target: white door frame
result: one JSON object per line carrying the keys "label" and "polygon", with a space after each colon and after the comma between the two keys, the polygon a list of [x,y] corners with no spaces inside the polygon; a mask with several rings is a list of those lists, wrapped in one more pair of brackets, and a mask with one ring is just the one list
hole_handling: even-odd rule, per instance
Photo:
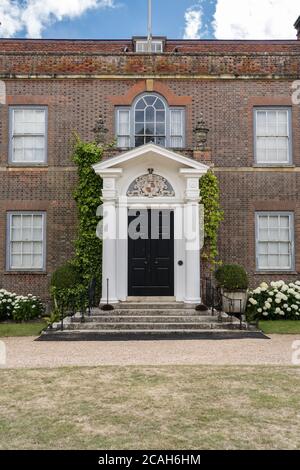
{"label": "white door frame", "polygon": [[[200,250],[199,179],[209,168],[205,165],[153,144],[148,144],[93,166],[94,170],[103,178],[102,198],[103,202],[103,213],[108,215],[105,220],[106,229],[103,241],[102,292],[102,303],[106,302],[106,279],[109,279],[109,303],[116,303],[127,300],[128,294],[128,208],[143,209],[150,208],[157,209],[161,208],[174,210],[174,291],[176,300],[192,304],[200,303]],[[175,189],[175,197],[153,198],[142,197],[138,198],[127,198],[126,194],[130,183],[138,176],[146,172],[150,165],[154,165],[156,173],[168,179]],[[177,264],[180,260],[184,263],[182,267]]]}

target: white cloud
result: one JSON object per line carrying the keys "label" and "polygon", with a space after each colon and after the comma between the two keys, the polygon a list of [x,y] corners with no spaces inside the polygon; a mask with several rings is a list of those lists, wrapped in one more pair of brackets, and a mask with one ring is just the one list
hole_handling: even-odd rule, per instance
{"label": "white cloud", "polygon": [[199,39],[200,37],[200,33],[202,25],[202,20],[203,12],[200,6],[196,5],[189,8],[185,11],[185,24],[184,39]]}
{"label": "white cloud", "polygon": [[0,30],[0,36],[5,37],[13,37],[19,32],[25,29],[27,37],[38,38],[42,36],[42,30],[55,21],[60,21],[67,18],[72,19],[81,16],[86,10],[104,8],[110,7],[111,8],[115,6],[115,0],[26,0],[22,1],[12,0],[1,0],[0,7],[0,19],[1,23]]}
{"label": "white cloud", "polygon": [[215,37],[218,39],[296,39],[296,33],[293,25],[300,13],[299,0],[217,0],[216,9],[214,17],[214,23]]}

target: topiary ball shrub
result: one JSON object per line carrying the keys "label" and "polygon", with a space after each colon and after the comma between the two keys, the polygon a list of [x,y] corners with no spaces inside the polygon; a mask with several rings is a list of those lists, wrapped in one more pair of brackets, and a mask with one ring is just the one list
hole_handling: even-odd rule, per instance
{"label": "topiary ball shrub", "polygon": [[64,265],[60,267],[52,274],[51,279],[51,287],[61,290],[66,289],[70,289],[82,283],[82,277],[78,269],[75,265],[69,262]]}
{"label": "topiary ball shrub", "polygon": [[218,268],[215,273],[215,277],[219,286],[226,290],[231,291],[240,290],[244,290],[248,289],[249,281],[247,273],[243,267],[239,265],[231,264],[227,264],[229,265],[224,265]]}

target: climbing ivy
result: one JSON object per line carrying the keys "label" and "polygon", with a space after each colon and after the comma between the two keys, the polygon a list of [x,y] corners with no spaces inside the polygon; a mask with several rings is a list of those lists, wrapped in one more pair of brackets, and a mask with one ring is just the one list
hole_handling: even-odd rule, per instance
{"label": "climbing ivy", "polygon": [[201,177],[200,182],[200,187],[201,201],[204,207],[204,246],[202,252],[202,259],[206,261],[212,271],[218,263],[217,259],[218,255],[218,232],[220,224],[223,219],[223,212],[220,207],[220,192],[218,179],[210,169],[206,174]]}
{"label": "climbing ivy", "polygon": [[78,169],[78,181],[77,186],[74,192],[74,198],[77,204],[78,218],[78,230],[77,237],[75,241],[75,263],[78,267],[84,280],[87,284],[91,278],[96,278],[99,292],[101,282],[102,254],[102,241],[96,236],[96,229],[100,219],[97,215],[97,209],[102,202],[101,199],[102,179],[93,170],[92,165],[99,162],[101,160],[104,150],[104,146],[98,146],[95,142],[89,143],[83,142],[77,137],[73,156],[73,160],[76,164]]}

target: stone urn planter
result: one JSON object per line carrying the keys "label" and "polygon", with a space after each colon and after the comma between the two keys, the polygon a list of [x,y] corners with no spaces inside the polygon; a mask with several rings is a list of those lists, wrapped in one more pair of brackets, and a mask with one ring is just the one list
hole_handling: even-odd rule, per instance
{"label": "stone urn planter", "polygon": [[244,315],[246,310],[248,295],[248,287],[249,283],[248,276],[244,268],[238,265],[224,265],[216,270],[215,277],[218,285],[221,289],[222,299],[222,308],[225,313],[232,315]]}
{"label": "stone urn planter", "polygon": [[222,297],[222,308],[225,313],[232,314],[240,314],[244,315],[246,310],[247,303],[248,297],[248,290],[229,290],[221,289]]}

